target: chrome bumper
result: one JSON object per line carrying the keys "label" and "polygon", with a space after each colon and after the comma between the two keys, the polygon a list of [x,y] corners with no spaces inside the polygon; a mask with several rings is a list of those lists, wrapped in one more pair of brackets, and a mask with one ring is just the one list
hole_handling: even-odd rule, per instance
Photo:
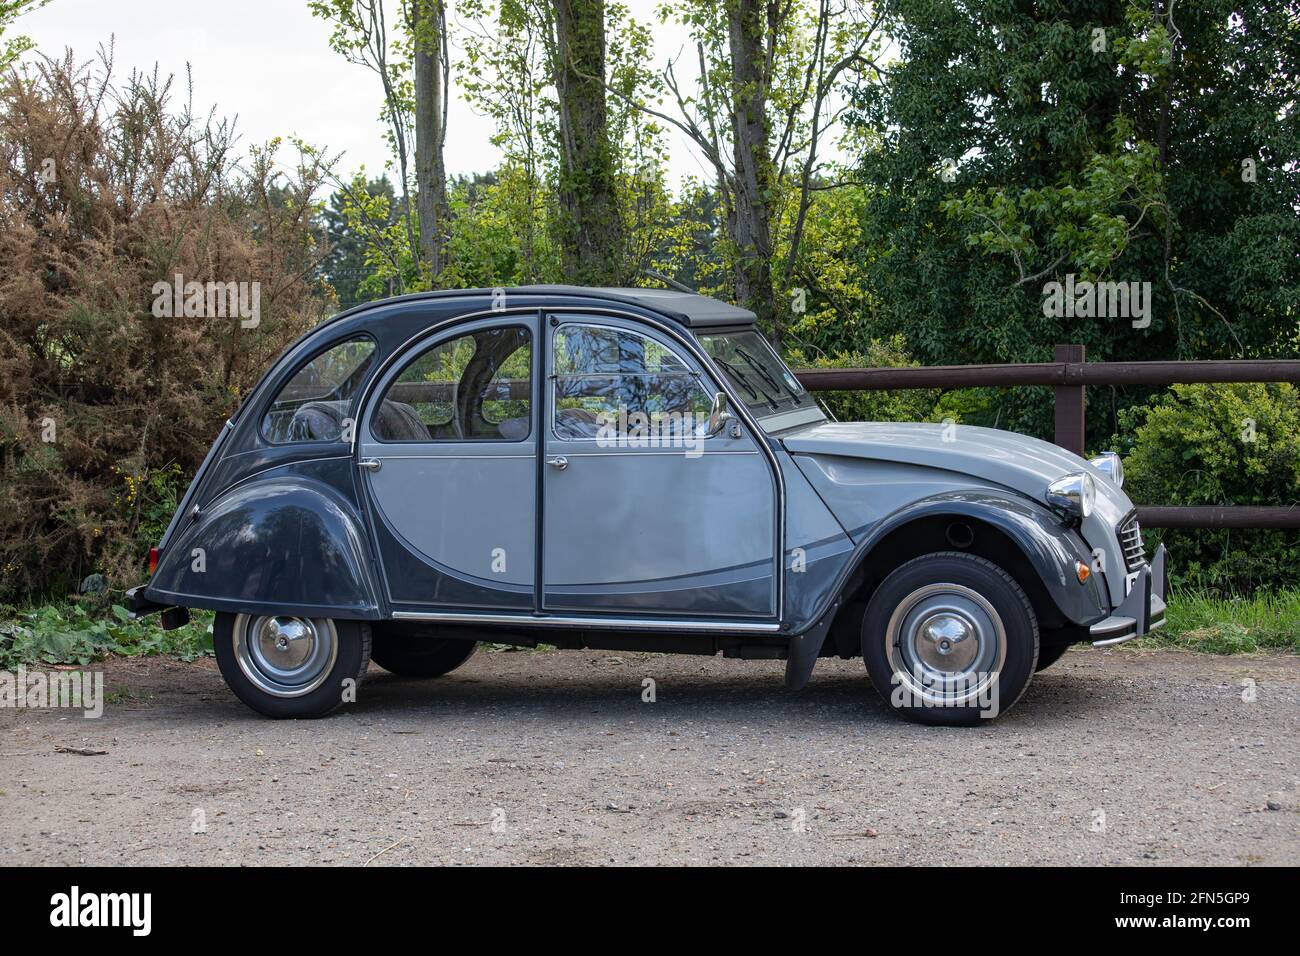
{"label": "chrome bumper", "polygon": [[1094,647],[1112,646],[1161,628],[1165,625],[1167,583],[1166,570],[1167,550],[1161,544],[1157,549],[1150,564],[1143,568],[1128,595],[1111,616],[1091,626],[1090,633]]}

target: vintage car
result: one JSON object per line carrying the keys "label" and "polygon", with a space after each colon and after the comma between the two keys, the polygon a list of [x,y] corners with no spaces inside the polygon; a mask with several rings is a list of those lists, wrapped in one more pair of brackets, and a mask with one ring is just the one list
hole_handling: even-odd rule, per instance
{"label": "vintage car", "polygon": [[819,656],[862,657],[874,688],[899,714],[928,723],[968,724],[1010,708],[1040,671],[1075,643],[1116,644],[1164,624],[1165,562],[1162,548],[1148,561],[1117,456],[1108,453],[1090,462],[1044,441],[996,430],[947,424],[842,423],[831,419],[757,331],[753,313],[710,298],[676,291],[541,286],[410,295],[358,306],[316,327],[285,351],[218,436],[151,559],[150,581],[128,592],[133,613],[162,612],[165,627],[179,626],[193,608],[212,609],[216,661],[236,696],[273,717],[316,717],[352,700],[371,660],[399,676],[437,677],[463,664],[479,642],[692,653],[784,660],[787,686],[802,688]]}

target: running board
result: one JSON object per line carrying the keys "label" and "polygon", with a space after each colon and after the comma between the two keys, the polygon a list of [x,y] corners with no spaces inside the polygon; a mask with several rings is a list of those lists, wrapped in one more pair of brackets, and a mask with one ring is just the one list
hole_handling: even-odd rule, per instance
{"label": "running board", "polygon": [[536,627],[584,628],[641,631],[682,631],[747,634],[766,634],[779,633],[782,627],[776,623],[723,621],[642,619],[520,614],[484,614],[468,612],[427,612],[393,611],[392,620],[471,624],[493,624]]}

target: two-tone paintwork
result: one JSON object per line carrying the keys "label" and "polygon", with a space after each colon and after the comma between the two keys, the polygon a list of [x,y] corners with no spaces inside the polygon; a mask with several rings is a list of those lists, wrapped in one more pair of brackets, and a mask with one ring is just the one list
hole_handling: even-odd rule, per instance
{"label": "two-tone paintwork", "polygon": [[[999,529],[1021,550],[1065,621],[1085,627],[1104,618],[1123,595],[1123,581],[1078,583],[1073,567],[1098,549],[1122,568],[1114,527],[1132,505],[1101,473],[1098,511],[1075,529],[1042,504],[1042,490],[1051,479],[1090,467],[1082,459],[1031,438],[984,429],[832,423],[807,412],[763,422],[731,396],[737,426],[704,441],[699,455],[672,448],[613,448],[558,437],[550,421],[551,341],[564,323],[590,323],[634,330],[672,349],[710,391],[732,392],[692,334],[700,328],[743,327],[753,316],[712,300],[669,293],[540,287],[411,296],[365,306],[323,324],[287,350],[224,429],[161,543],[161,563],[143,595],[157,604],[253,613],[267,612],[360,619],[410,618],[491,624],[798,635],[823,622],[854,570],[870,560],[873,545],[909,522],[939,515],[980,519]],[[528,437],[513,441],[383,442],[370,426],[378,401],[410,360],[443,340],[495,324],[523,324],[532,332],[532,396]],[[375,341],[376,359],[349,415],[355,423],[350,441],[272,444],[259,431],[266,409],[297,370],[326,349],[359,335]]]}

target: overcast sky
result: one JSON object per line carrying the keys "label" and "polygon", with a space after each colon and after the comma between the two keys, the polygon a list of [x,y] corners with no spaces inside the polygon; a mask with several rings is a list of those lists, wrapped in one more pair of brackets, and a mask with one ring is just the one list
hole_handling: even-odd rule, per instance
{"label": "overcast sky", "polygon": [[[382,97],[376,77],[363,68],[350,65],[328,48],[329,26],[308,14],[306,0],[52,0],[49,5],[21,18],[10,32],[28,35],[45,55],[60,55],[69,46],[82,62],[93,57],[98,45],[116,37],[115,72],[120,76],[158,64],[163,72],[176,74],[182,96],[186,63],[193,67],[196,107],[216,106],[220,115],[237,116],[243,147],[278,136],[294,135],[344,155],[336,172],[345,176],[364,165],[371,174],[383,169],[387,156],[378,115]],[[450,108],[447,162],[450,174],[489,170],[497,165],[500,156],[490,142],[492,123],[477,114],[457,95]],[[685,45],[685,33],[674,26],[659,28],[653,14],[656,0],[625,0],[634,17],[657,28],[656,64],[661,65]],[[673,179],[703,173],[702,163],[674,130],[670,135],[669,166]]]}

